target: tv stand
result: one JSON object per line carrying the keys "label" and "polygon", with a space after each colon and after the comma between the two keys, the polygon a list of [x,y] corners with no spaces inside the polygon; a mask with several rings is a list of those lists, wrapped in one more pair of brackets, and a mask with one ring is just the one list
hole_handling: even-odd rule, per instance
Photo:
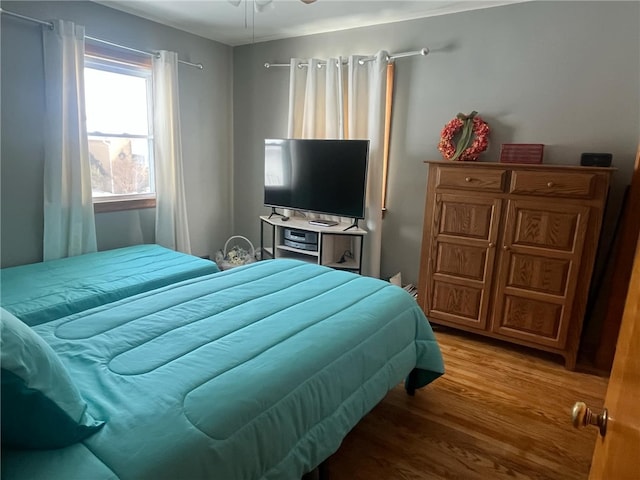
{"label": "tv stand", "polygon": [[[357,226],[357,222],[351,225],[340,223],[330,226],[319,225],[310,223],[307,219],[299,217],[291,217],[285,221],[280,218],[265,215],[260,217],[260,248],[262,259],[275,258],[291,258],[327,266],[360,274],[362,269],[362,255],[365,236],[367,232]],[[307,241],[305,233],[316,233],[314,241]],[[306,238],[298,245],[291,241],[291,238]],[[270,235],[266,235],[266,246],[264,226],[271,227]]]}

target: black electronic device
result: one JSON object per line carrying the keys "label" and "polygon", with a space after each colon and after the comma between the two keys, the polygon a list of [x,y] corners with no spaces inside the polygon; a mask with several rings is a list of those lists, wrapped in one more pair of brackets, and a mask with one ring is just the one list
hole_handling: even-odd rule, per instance
{"label": "black electronic device", "polygon": [[294,229],[290,228],[284,228],[284,238],[288,240],[313,244],[317,245],[318,241],[318,235],[316,232],[312,232],[301,230]]}
{"label": "black electronic device", "polygon": [[286,246],[308,251],[318,251],[318,235],[316,232],[312,232],[290,228],[283,228],[283,234],[284,238],[282,243]]}
{"label": "black electronic device", "polygon": [[265,165],[264,206],[285,208],[333,215],[363,220],[365,213],[365,201],[369,147],[369,140],[291,139],[265,139]]}
{"label": "black electronic device", "polygon": [[284,245],[302,250],[311,251],[317,251],[318,249],[318,245],[313,243],[295,242],[297,241],[285,239],[283,242]]}
{"label": "black electronic device", "polygon": [[611,167],[612,159],[612,153],[582,153],[580,165],[584,166]]}

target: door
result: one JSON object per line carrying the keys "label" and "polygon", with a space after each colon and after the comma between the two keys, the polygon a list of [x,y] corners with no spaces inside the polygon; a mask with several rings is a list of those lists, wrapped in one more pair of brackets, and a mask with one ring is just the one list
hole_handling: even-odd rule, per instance
{"label": "door", "polygon": [[495,252],[501,211],[502,200],[487,196],[476,195],[436,194],[434,205],[431,247],[427,276],[429,280],[427,298],[429,318],[437,323],[438,319],[484,331],[486,327]]}
{"label": "door", "polygon": [[522,200],[510,200],[507,209],[504,238],[500,251],[499,272],[495,300],[495,312],[492,330],[502,335],[556,348],[564,349],[570,324],[575,291],[579,281],[580,264],[589,220],[589,207],[565,201],[543,199],[538,201]]}
{"label": "door", "polygon": [[640,241],[636,247],[635,257],[612,370],[604,405],[608,410],[608,418],[605,436],[599,435],[595,447],[589,480],[636,480],[640,478],[640,462],[638,458],[640,451],[640,378]]}

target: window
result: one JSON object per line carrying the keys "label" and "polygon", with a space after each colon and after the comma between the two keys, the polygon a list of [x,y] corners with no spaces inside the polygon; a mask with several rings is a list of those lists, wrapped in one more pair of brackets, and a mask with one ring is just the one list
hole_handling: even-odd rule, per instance
{"label": "window", "polygon": [[85,58],[85,98],[93,199],[96,212],[155,206],[155,193],[153,148],[151,63],[115,57],[111,54],[97,53],[88,48]]}

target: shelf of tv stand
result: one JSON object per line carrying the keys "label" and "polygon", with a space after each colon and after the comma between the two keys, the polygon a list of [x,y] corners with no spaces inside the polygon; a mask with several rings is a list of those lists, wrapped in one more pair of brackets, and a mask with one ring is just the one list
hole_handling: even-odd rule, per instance
{"label": "shelf of tv stand", "polygon": [[296,254],[319,257],[319,251],[315,251],[305,250],[285,245],[277,245],[276,248],[277,250],[282,251],[291,252]]}
{"label": "shelf of tv stand", "polygon": [[[347,223],[341,223],[331,226],[314,225],[309,223],[309,219],[301,217],[293,217],[283,221],[281,216],[274,215],[270,218],[266,215],[260,217],[261,225],[261,252],[263,252],[263,258],[293,258],[338,269],[361,273],[362,252],[366,230],[356,227],[349,228],[353,224]],[[315,250],[305,250],[284,244],[284,229],[290,229],[318,233],[318,242]],[[264,229],[265,225],[271,227],[270,243],[265,246],[265,234]],[[352,258],[347,257],[343,263],[338,262],[346,251],[352,252]]]}

